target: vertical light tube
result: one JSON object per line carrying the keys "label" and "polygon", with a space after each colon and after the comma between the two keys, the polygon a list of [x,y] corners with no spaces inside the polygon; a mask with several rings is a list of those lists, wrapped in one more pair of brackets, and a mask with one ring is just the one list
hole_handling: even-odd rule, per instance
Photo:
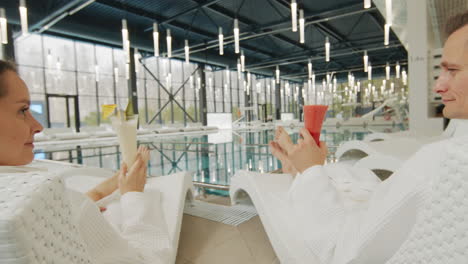
{"label": "vertical light tube", "polygon": [[386,16],[386,24],[389,24],[387,25],[392,26],[393,17],[392,8],[392,0],[385,0]]}
{"label": "vertical light tube", "polygon": [[185,62],[188,63],[189,63],[189,54],[190,52],[189,43],[187,39],[185,41],[185,48],[184,46],[185,54]]}
{"label": "vertical light tube", "polygon": [[386,74],[386,80],[389,80],[390,78],[390,66],[388,62],[387,63],[385,68]]}
{"label": "vertical light tube", "polygon": [[236,17],[234,20],[234,32],[235,48],[235,53],[238,54],[240,49],[239,38],[239,29],[238,20]]}
{"label": "vertical light tube", "polygon": [[126,19],[122,19],[122,37],[123,49],[125,53],[126,57],[126,63],[128,63],[130,62],[129,47],[129,41],[128,37],[129,37],[127,24],[127,20]]}
{"label": "vertical light tube", "polygon": [[245,51],[241,50],[241,54],[240,58],[241,62],[241,71],[244,72],[245,70],[245,59],[244,52]]}
{"label": "vertical light tube", "polygon": [[297,31],[297,5],[296,0],[292,0],[291,3],[291,11],[292,27],[292,31],[295,32]]}
{"label": "vertical light tube", "polygon": [[0,43],[3,44],[8,44],[7,25],[6,13],[4,8],[0,8]]}
{"label": "vertical light tube", "polygon": [[168,58],[172,57],[172,40],[171,33],[170,29],[167,29],[166,31],[167,37],[166,35],[167,47],[167,56]]}
{"label": "vertical light tube", "polygon": [[407,85],[407,74],[405,69],[403,67],[402,73],[402,77],[403,85]]}
{"label": "vertical light tube", "polygon": [[219,27],[219,33],[218,37],[219,43],[219,55],[223,55],[224,53],[224,40],[223,31],[222,27]]}
{"label": "vertical light tube", "polygon": [[241,63],[239,58],[237,61],[237,66],[238,80],[241,80]]}
{"label": "vertical light tube", "polygon": [[372,67],[370,61],[368,64],[368,79],[369,81],[372,80]]}
{"label": "vertical light tube", "polygon": [[135,68],[135,72],[138,73],[139,59],[139,53],[137,48],[135,48],[134,51],[134,60]]}
{"label": "vertical light tube", "polygon": [[396,78],[399,79],[400,77],[400,65],[398,61],[397,62],[395,67],[396,73]]}
{"label": "vertical light tube", "polygon": [[153,32],[154,56],[158,57],[160,55],[159,42],[159,36],[158,23],[153,23]]}
{"label": "vertical light tube", "polygon": [[389,45],[390,31],[390,26],[389,24],[385,24],[384,29],[384,45]]}
{"label": "vertical light tube", "polygon": [[364,8],[367,9],[371,7],[371,0],[364,0]]}
{"label": "vertical light tube", "polygon": [[300,36],[300,43],[304,43],[305,41],[305,24],[304,13],[303,9],[300,9],[299,12],[299,22],[300,32],[299,30]]}
{"label": "vertical light tube", "polygon": [[326,62],[329,62],[330,60],[330,46],[329,37],[327,36],[325,40],[325,57]]}
{"label": "vertical light tube", "polygon": [[364,64],[364,72],[367,72],[368,70],[368,57],[367,50],[365,51],[364,52],[363,60]]}
{"label": "vertical light tube", "polygon": [[308,61],[308,77],[309,79],[312,78],[312,71],[313,73],[312,68],[312,63],[310,58]]}
{"label": "vertical light tube", "polygon": [[21,25],[22,33],[23,35],[27,35],[28,33],[28,14],[25,0],[20,0],[20,4],[19,8]]}
{"label": "vertical light tube", "polygon": [[276,83],[279,84],[280,82],[280,70],[278,64],[276,67],[276,72],[275,70],[276,76]]}

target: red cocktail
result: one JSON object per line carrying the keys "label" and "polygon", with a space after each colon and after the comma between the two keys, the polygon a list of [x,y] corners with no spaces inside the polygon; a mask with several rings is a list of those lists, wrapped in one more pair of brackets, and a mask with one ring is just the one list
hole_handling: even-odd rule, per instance
{"label": "red cocktail", "polygon": [[305,127],[311,134],[315,141],[316,141],[317,145],[320,145],[319,141],[322,124],[324,120],[328,107],[329,106],[323,105],[304,105],[303,109],[304,113],[304,119]]}

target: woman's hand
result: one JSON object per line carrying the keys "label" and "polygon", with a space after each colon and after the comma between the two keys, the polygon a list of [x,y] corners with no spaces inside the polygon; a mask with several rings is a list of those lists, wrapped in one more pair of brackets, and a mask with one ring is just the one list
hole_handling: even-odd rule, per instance
{"label": "woman's hand", "polygon": [[143,192],[146,183],[147,171],[147,163],[149,159],[149,152],[148,148],[140,146],[138,150],[137,156],[135,161],[129,171],[127,165],[123,162],[118,178],[118,186],[122,195],[128,192]]}
{"label": "woman's hand", "polygon": [[302,127],[299,134],[303,137],[298,140],[298,144],[294,145],[288,152],[286,155],[293,166],[301,173],[310,167],[317,165],[323,165],[325,162],[328,153],[328,149],[326,143],[321,141],[319,146],[318,146],[308,130]]}
{"label": "woman's hand", "polygon": [[107,179],[99,184],[91,190],[86,193],[86,195],[94,201],[98,201],[114,192],[118,187],[118,179],[119,173],[118,171],[115,175]]}

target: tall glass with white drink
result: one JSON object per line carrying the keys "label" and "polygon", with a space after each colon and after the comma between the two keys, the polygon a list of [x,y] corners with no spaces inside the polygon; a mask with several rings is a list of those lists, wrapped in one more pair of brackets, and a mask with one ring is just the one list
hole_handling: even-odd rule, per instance
{"label": "tall glass with white drink", "polygon": [[117,116],[112,116],[111,121],[113,128],[117,134],[121,152],[123,157],[123,160],[126,164],[129,169],[132,166],[136,158],[137,150],[137,129],[138,115],[132,115],[134,116],[127,117],[126,120]]}

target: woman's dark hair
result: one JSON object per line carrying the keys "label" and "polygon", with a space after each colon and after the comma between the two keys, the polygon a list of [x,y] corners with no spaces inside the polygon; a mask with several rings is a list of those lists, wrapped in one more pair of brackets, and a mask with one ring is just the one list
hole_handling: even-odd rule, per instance
{"label": "woman's dark hair", "polygon": [[[15,64],[13,62],[2,60],[0,60],[0,76],[4,74],[5,72],[10,71],[17,73],[17,69]],[[0,96],[1,97],[5,96],[7,92],[5,88],[0,85]]]}
{"label": "woman's dark hair", "polygon": [[445,26],[445,33],[447,38],[453,33],[458,30],[467,25],[468,25],[468,11],[463,11],[465,12],[456,15],[449,18]]}

